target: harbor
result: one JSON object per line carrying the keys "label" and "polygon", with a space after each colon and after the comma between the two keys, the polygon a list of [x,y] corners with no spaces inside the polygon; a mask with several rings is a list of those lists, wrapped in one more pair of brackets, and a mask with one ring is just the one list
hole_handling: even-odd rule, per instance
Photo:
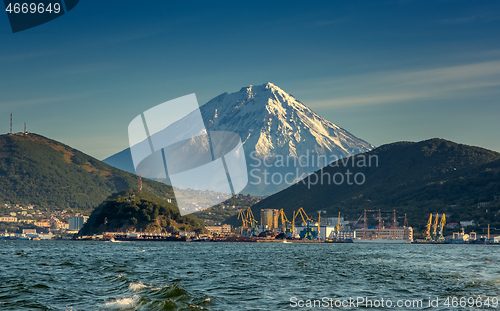
{"label": "harbor", "polygon": [[[168,232],[106,232],[102,234],[89,236],[79,236],[74,239],[81,241],[145,242],[226,242],[265,243],[282,243],[286,244],[299,243],[312,243],[343,244],[347,243],[362,244],[463,244],[486,245],[500,245],[500,236],[489,234],[489,225],[487,235],[479,235],[473,231],[465,234],[465,228],[462,227],[460,232],[455,232],[451,235],[444,236],[446,221],[446,214],[430,214],[425,233],[426,238],[414,238],[412,227],[408,225],[406,215],[396,211],[366,210],[356,221],[346,221],[339,212],[337,217],[321,217],[321,212],[318,213],[318,219],[314,220],[301,208],[293,212],[292,221],[288,220],[283,210],[271,209],[261,210],[260,222],[255,219],[251,208],[239,211],[238,218],[242,225],[235,228],[227,224],[219,226],[206,226],[208,233],[198,234],[194,232],[180,231],[174,233]],[[374,227],[374,221],[378,222]]]}

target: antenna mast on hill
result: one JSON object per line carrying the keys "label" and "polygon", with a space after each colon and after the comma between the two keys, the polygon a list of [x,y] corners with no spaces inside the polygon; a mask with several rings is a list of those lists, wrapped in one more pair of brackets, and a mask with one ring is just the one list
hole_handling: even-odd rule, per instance
{"label": "antenna mast on hill", "polygon": [[10,115],[10,133],[12,136],[12,112]]}
{"label": "antenna mast on hill", "polygon": [[26,127],[26,122],[24,122],[24,134],[27,134]]}

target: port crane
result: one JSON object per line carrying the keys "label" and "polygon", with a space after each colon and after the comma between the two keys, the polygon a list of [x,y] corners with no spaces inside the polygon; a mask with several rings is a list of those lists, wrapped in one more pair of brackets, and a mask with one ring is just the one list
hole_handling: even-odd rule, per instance
{"label": "port crane", "polygon": [[249,206],[246,212],[246,218],[248,222],[250,222],[251,227],[255,226],[254,225],[254,223],[258,223],[255,219],[252,211],[250,207]]}
{"label": "port crane", "polygon": [[242,223],[241,230],[241,232],[240,232],[242,235],[246,233],[247,229],[247,220],[244,212],[242,211],[244,210],[239,210],[237,219],[241,219]]}
{"label": "port crane", "polygon": [[247,229],[247,220],[244,212],[242,211],[244,210],[239,210],[237,219],[241,219],[242,220],[241,233],[242,235]]}
{"label": "port crane", "polygon": [[242,221],[242,228],[247,228],[247,220],[245,215],[243,211],[244,210],[239,210],[237,219],[241,219]]}
{"label": "port crane", "polygon": [[258,236],[257,228],[255,226],[258,222],[255,220],[251,207],[248,207],[247,211],[246,212],[246,218],[250,225],[251,229],[250,237],[251,236]]}
{"label": "port crane", "polygon": [[[287,218],[285,214],[283,209],[280,209],[279,212],[280,217],[281,221],[282,229],[283,233],[287,234],[289,233],[289,231],[287,225],[287,224],[291,223]],[[293,230],[291,234],[289,234],[291,236],[293,234]]]}
{"label": "port crane", "polygon": [[442,214],[441,219],[439,219],[439,213],[436,213],[434,220],[433,219],[433,214],[431,213],[428,220],[426,228],[426,240],[428,241],[432,241],[432,240],[441,242],[445,240],[443,234],[443,230],[446,223],[446,220],[445,213]]}
{"label": "port crane", "polygon": [[306,233],[304,237],[305,238],[309,239],[313,239],[313,236],[311,232],[312,231],[310,227],[310,222],[312,222],[312,219],[310,219],[301,206],[296,213],[295,211],[293,215],[292,226],[292,231],[295,232],[295,221],[296,217],[300,214],[301,217],[304,224],[305,222],[306,226]]}
{"label": "port crane", "polygon": [[429,217],[429,218],[426,228],[426,240],[431,240],[431,235],[430,235],[432,223],[432,212]]}
{"label": "port crane", "polygon": [[339,211],[337,221],[336,228],[337,236],[340,231],[340,213]]}
{"label": "port crane", "polygon": [[432,235],[435,239],[437,235],[437,231],[439,219],[439,213],[436,213],[436,218],[434,218],[434,224],[432,226]]}
{"label": "port crane", "polygon": [[443,212],[440,223],[440,227],[438,241],[443,241],[445,240],[443,234],[443,230],[445,223],[446,225],[446,220],[445,215]]}
{"label": "port crane", "polygon": [[335,228],[335,233],[336,237],[334,238],[339,239],[340,233],[341,224],[340,221],[340,213],[341,215],[340,211],[338,214],[337,221]]}
{"label": "port crane", "polygon": [[318,214],[317,232],[317,238],[318,240],[322,239],[320,237],[320,223],[321,215],[321,211],[319,211]]}
{"label": "port crane", "polygon": [[437,231],[438,223],[439,215],[437,212],[436,215],[433,226],[433,234],[431,234],[435,237],[437,235]]}

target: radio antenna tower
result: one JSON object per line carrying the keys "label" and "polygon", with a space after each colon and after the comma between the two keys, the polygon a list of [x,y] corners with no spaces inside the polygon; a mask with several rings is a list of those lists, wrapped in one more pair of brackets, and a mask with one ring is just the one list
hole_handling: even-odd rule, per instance
{"label": "radio antenna tower", "polygon": [[10,115],[10,132],[9,132],[11,136],[12,134],[12,112]]}
{"label": "radio antenna tower", "polygon": [[26,127],[26,122],[24,122],[24,134],[27,134]]}

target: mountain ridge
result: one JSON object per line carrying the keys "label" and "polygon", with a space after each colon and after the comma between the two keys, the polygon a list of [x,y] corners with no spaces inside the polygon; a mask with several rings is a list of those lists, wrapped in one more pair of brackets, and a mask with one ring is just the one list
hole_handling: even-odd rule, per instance
{"label": "mountain ridge", "polygon": [[[0,135],[0,197],[2,201],[23,204],[33,204],[46,208],[57,208],[64,209],[73,208],[84,211],[89,211],[113,193],[130,188],[138,189],[138,176],[119,170],[67,145],[34,133],[26,134]],[[174,198],[171,186],[145,179],[142,184],[145,190],[164,198]]]}

